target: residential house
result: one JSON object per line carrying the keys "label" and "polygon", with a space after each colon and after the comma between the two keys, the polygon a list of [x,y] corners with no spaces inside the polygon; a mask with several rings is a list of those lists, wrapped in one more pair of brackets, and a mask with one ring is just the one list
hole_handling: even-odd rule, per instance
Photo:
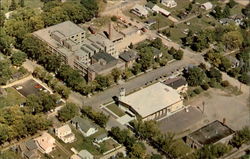
{"label": "residential house", "polygon": [[172,8],[176,7],[177,6],[177,2],[174,0],[161,0],[161,4],[162,4],[167,7]]}
{"label": "residential house", "polygon": [[92,81],[97,77],[95,76],[100,75],[104,76],[109,74],[114,69],[125,70],[125,62],[119,59],[117,59],[108,54],[104,52],[100,52],[92,56],[92,65],[88,67],[88,80],[90,81]]}
{"label": "residential house", "polygon": [[94,142],[98,143],[98,144],[106,140],[110,139],[110,137],[106,134],[108,133],[103,133],[101,134],[94,139]]}
{"label": "residential house", "polygon": [[138,4],[136,4],[131,10],[131,12],[135,14],[140,17],[147,17],[149,13],[147,9],[142,6]]}
{"label": "residential house", "polygon": [[126,51],[119,55],[120,59],[122,59],[125,63],[126,68],[131,68],[136,60],[139,58],[138,53],[134,50],[130,50]]}
{"label": "residential house", "polygon": [[91,135],[92,135],[98,131],[97,127],[89,121],[86,119],[80,118],[82,117],[76,116],[78,117],[73,117],[75,118],[71,119],[71,124],[77,129],[86,137],[90,136]]}
{"label": "residential house", "polygon": [[169,79],[164,81],[163,83],[169,86],[178,91],[178,93],[186,93],[187,89],[188,89],[188,85],[186,79],[184,77],[180,76],[181,77],[171,78]]}
{"label": "residential house", "polygon": [[207,3],[203,3],[201,6],[201,8],[207,10],[211,10],[213,8],[213,4],[210,2],[205,2]]}
{"label": "residential house", "polygon": [[73,143],[71,142],[75,141],[75,135],[73,134],[71,129],[69,125],[67,124],[64,125],[58,128],[55,128],[55,135],[65,143]]}
{"label": "residential house", "polygon": [[154,12],[159,13],[167,17],[171,15],[172,14],[168,11],[156,5],[152,8],[153,13]]}
{"label": "residential house", "polygon": [[26,141],[28,142],[22,143],[20,144],[18,150],[19,150],[22,157],[26,159],[39,159],[40,157],[39,153],[38,152],[38,145],[36,141],[32,139],[30,140]]}
{"label": "residential house", "polygon": [[198,148],[202,148],[205,145],[220,143],[227,144],[232,138],[234,134],[234,131],[230,128],[224,124],[217,120],[195,131],[184,138],[185,141],[190,147],[200,149]]}
{"label": "residential house", "polygon": [[54,138],[49,134],[46,132],[45,131],[42,135],[34,139],[37,143],[38,145],[38,149],[43,153],[47,153],[47,154],[54,150],[55,146],[56,148],[55,142],[56,142],[55,138]]}

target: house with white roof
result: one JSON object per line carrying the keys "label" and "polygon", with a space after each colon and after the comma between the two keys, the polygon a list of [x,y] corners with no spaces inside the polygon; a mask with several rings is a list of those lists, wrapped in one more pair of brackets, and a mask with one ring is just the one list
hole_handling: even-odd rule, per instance
{"label": "house with white roof", "polygon": [[177,2],[174,0],[161,0],[161,4],[162,4],[167,7],[172,8],[176,7],[177,6]]}
{"label": "house with white roof", "polygon": [[119,107],[130,113],[134,114],[137,118],[142,118],[142,120],[156,120],[168,115],[170,115],[184,108],[183,102],[183,98],[181,96],[178,92],[178,91],[164,84],[164,83],[159,82],[128,95],[125,95],[126,93],[124,89],[121,90],[119,98]]}
{"label": "house with white roof", "polygon": [[77,154],[75,154],[70,157],[70,159],[94,159],[94,157],[91,153],[86,150],[82,150]]}
{"label": "house with white roof", "polygon": [[213,8],[213,4],[210,2],[205,2],[207,3],[203,3],[201,6],[202,9],[209,10]]}
{"label": "house with white roof", "polygon": [[131,10],[131,12],[135,14],[140,17],[147,17],[149,13],[147,9],[144,7],[138,4],[136,4]]}
{"label": "house with white roof", "polygon": [[66,124],[58,128],[55,128],[55,135],[65,143],[73,143],[71,142],[75,141],[75,135],[73,134],[71,129],[68,124]]}
{"label": "house with white roof", "polygon": [[47,154],[51,152],[56,147],[55,142],[56,141],[55,138],[54,138],[49,134],[46,132],[45,131],[42,135],[34,139],[36,142],[37,140],[38,148],[42,153],[47,153]]}

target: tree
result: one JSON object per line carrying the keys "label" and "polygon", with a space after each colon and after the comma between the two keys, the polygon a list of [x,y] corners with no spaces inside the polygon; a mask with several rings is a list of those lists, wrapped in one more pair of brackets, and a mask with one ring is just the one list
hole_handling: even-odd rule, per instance
{"label": "tree", "polygon": [[135,63],[132,68],[132,73],[136,75],[141,71],[141,64],[137,63]]}
{"label": "tree", "polygon": [[113,76],[114,82],[116,82],[117,83],[120,78],[121,74],[121,71],[118,69],[116,68],[112,70],[111,75]]}
{"label": "tree", "polygon": [[214,67],[210,68],[210,69],[207,74],[208,77],[211,78],[215,78],[217,82],[221,82],[222,78],[222,75],[220,71]]}
{"label": "tree", "polygon": [[216,6],[214,9],[213,14],[212,15],[217,19],[221,19],[223,17],[222,8],[220,6]]}
{"label": "tree", "polygon": [[61,121],[65,122],[71,119],[79,114],[79,107],[73,103],[66,103],[66,104],[63,108],[58,111],[58,119]]}
{"label": "tree", "polygon": [[[6,18],[3,12],[0,12],[0,27],[3,27],[4,25],[4,21],[5,23]],[[0,32],[1,32],[1,31],[0,30]]]}
{"label": "tree", "polygon": [[158,2],[158,0],[147,0],[147,2],[151,2],[155,4],[159,3]]}
{"label": "tree", "polygon": [[140,53],[140,58],[139,62],[141,65],[141,70],[144,71],[145,71],[151,67],[153,60],[153,54],[151,50],[152,49],[145,49],[147,50],[143,53]]}
{"label": "tree", "polygon": [[6,34],[5,30],[1,27],[0,28],[0,52],[1,52],[6,55],[10,55],[11,53],[11,48],[12,38]]}
{"label": "tree", "polygon": [[182,50],[178,50],[173,56],[173,58],[177,60],[181,60],[183,57],[184,52]]}
{"label": "tree", "polygon": [[228,5],[226,5],[224,9],[222,14],[224,18],[228,18],[230,15],[230,9]]}
{"label": "tree", "polygon": [[118,18],[116,17],[118,16],[112,16],[111,19],[112,21],[116,22]]}
{"label": "tree", "polygon": [[245,84],[249,85],[250,83],[250,75],[246,73],[244,73],[239,77],[239,81]]}
{"label": "tree", "polygon": [[11,77],[10,62],[7,60],[0,60],[0,85],[5,85]]}
{"label": "tree", "polygon": [[220,59],[221,63],[219,65],[219,69],[226,72],[230,69],[232,65],[230,61],[230,60],[225,57],[221,57]]}
{"label": "tree", "polygon": [[228,7],[233,8],[237,3],[233,0],[229,0],[229,3],[228,1],[227,6],[230,6]]}
{"label": "tree", "polygon": [[25,7],[25,5],[24,0],[20,0],[20,2],[19,2],[21,7]]}
{"label": "tree", "polygon": [[80,3],[85,7],[88,12],[88,17],[86,18],[90,20],[91,18],[92,20],[92,18],[97,16],[98,14],[99,7],[98,6],[97,0],[81,0]]}
{"label": "tree", "polygon": [[241,130],[237,131],[236,132],[233,138],[231,139],[230,144],[233,146],[238,148],[242,146],[241,145],[250,141],[250,131],[249,127],[245,127]]}
{"label": "tree", "polygon": [[95,80],[97,83],[98,84],[97,89],[102,90],[105,88],[108,88],[106,87],[110,86],[110,84],[109,80],[107,76],[103,76],[97,75],[99,76],[96,76]]}
{"label": "tree", "polygon": [[146,149],[145,145],[141,142],[140,142],[133,144],[133,145],[130,152],[129,151],[129,156],[132,158],[139,159],[144,158],[146,154]]}
{"label": "tree", "polygon": [[151,42],[151,46],[157,48],[157,49],[161,49],[163,45],[161,38],[157,37],[156,39]]}
{"label": "tree", "polygon": [[229,152],[230,148],[228,146],[221,143],[217,143],[219,144],[211,145],[206,145],[202,148],[196,153],[197,157],[197,159],[212,158],[210,159],[214,158],[218,158],[222,156],[228,152]]}
{"label": "tree", "polygon": [[162,159],[163,157],[159,154],[155,154],[153,153],[150,158],[151,159]]}
{"label": "tree", "polygon": [[12,11],[16,10],[17,6],[15,0],[11,0],[11,3],[9,7],[9,10]]}
{"label": "tree", "polygon": [[12,64],[19,67],[20,66],[24,63],[22,62],[26,62],[25,61],[27,57],[27,56],[24,52],[20,51],[16,51],[18,52],[14,52],[11,57]]}
{"label": "tree", "polygon": [[243,42],[243,38],[240,32],[238,31],[232,31],[225,33],[222,38],[222,40],[227,49],[232,50],[236,49],[241,47]]}
{"label": "tree", "polygon": [[188,85],[192,86],[196,86],[201,85],[205,83],[205,80],[206,76],[203,70],[198,67],[192,67],[194,68],[189,68],[187,72],[185,74],[186,79],[188,83]]}

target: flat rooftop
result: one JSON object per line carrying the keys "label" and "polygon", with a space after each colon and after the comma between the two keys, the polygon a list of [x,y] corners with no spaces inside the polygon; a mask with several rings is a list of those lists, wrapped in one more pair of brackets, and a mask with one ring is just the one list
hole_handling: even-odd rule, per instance
{"label": "flat rooftop", "polygon": [[234,131],[230,128],[217,120],[203,127],[192,133],[188,135],[190,137],[198,142],[203,145],[207,144],[211,144],[215,143],[220,140],[234,133]]}
{"label": "flat rooftop", "polygon": [[144,118],[145,117],[163,109],[182,100],[181,97],[176,90],[160,82],[158,82],[136,92],[126,96],[121,99],[121,102],[125,103],[132,107],[140,116]]}

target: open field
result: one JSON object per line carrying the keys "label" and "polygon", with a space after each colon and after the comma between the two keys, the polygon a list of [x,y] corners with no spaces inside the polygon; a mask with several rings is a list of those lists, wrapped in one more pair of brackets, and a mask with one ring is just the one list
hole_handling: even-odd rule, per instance
{"label": "open field", "polygon": [[14,88],[10,87],[11,88],[7,88],[5,89],[7,94],[6,96],[0,97],[0,108],[3,108],[9,106],[13,106],[18,105],[24,102],[25,102],[25,97],[21,96]]}

